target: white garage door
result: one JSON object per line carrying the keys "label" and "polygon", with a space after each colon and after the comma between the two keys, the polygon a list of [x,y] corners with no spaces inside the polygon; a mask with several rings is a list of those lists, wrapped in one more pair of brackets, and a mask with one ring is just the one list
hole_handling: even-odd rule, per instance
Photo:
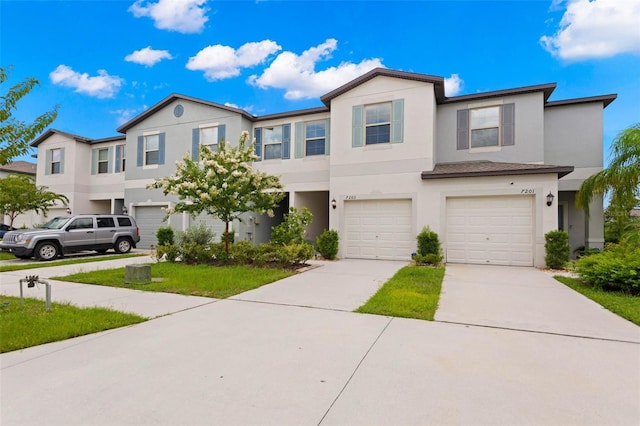
{"label": "white garage door", "polygon": [[134,211],[134,216],[139,228],[141,240],[137,245],[138,248],[150,248],[152,245],[157,246],[157,240],[156,235],[157,231],[160,227],[167,226],[167,223],[163,221],[166,215],[161,206],[135,206]]}
{"label": "white garage door", "polygon": [[523,266],[533,266],[533,196],[507,196],[503,197],[479,197],[447,198],[446,252],[447,262],[458,263],[489,264]]}
{"label": "white garage door", "polygon": [[345,201],[345,237],[346,257],[353,258],[397,260],[409,260],[415,245],[415,236],[412,231],[411,222],[411,200],[406,199],[398,200],[365,200]]}

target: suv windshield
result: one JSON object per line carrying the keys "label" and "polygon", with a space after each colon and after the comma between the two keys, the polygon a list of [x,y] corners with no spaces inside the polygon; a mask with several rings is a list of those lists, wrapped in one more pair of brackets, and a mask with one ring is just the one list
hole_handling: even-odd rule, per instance
{"label": "suv windshield", "polygon": [[70,218],[71,217],[56,217],[51,220],[43,225],[42,228],[47,229],[61,229]]}

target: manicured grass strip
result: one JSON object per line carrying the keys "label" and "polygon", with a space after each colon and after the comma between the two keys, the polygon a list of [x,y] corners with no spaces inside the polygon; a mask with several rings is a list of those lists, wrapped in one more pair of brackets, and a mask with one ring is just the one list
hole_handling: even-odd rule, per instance
{"label": "manicured grass strip", "polygon": [[575,279],[561,276],[554,276],[555,279],[599,304],[608,310],[632,322],[637,325],[640,325],[640,296],[635,296],[618,292],[612,292],[601,290],[585,284]]}
{"label": "manicured grass strip", "polygon": [[119,312],[103,308],[79,308],[68,304],[52,303],[51,310],[47,313],[44,300],[24,299],[24,306],[20,306],[20,297],[0,296],[0,353],[12,351],[51,342],[58,341],[142,322],[147,320],[137,315]]}
{"label": "manicured grass strip", "polygon": [[13,255],[14,254],[8,253],[0,252],[0,261],[5,260],[12,260],[17,258]]}
{"label": "manicured grass strip", "polygon": [[433,320],[438,304],[445,268],[435,268],[420,266],[406,266],[398,271],[395,275],[380,288],[377,293],[368,300],[366,304],[357,309],[356,312],[429,320]]}
{"label": "manicured grass strip", "polygon": [[[32,262],[23,264],[9,265],[4,265],[0,266],[0,272],[4,272],[31,269],[76,264],[80,264],[108,260],[114,260],[133,257],[145,256],[145,254],[121,254],[119,255],[116,254],[112,255],[102,255],[98,257],[82,258],[70,259],[57,261],[39,262]],[[13,255],[11,255],[14,259]]]}
{"label": "manicured grass strip", "polygon": [[[154,282],[146,284],[124,284],[125,268],[88,272],[52,278],[58,280],[126,288],[149,291],[164,292],[218,298],[226,298],[293,275],[293,273],[285,270],[275,269],[265,269],[242,266],[228,266],[186,265],[178,263],[163,262],[151,264],[151,275]],[[160,282],[155,280],[161,278]]]}

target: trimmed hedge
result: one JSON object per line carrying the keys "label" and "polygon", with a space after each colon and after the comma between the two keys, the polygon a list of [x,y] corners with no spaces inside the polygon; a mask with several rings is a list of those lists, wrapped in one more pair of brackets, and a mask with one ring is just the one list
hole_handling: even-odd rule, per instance
{"label": "trimmed hedge", "polygon": [[545,260],[547,267],[553,269],[563,269],[570,260],[570,253],[571,249],[569,243],[569,235],[567,231],[555,230],[545,234],[545,252],[546,250]]}
{"label": "trimmed hedge", "polygon": [[581,280],[604,290],[615,290],[633,294],[640,294],[640,248],[623,246],[618,246],[603,251],[599,253],[583,257],[576,261],[575,268]]}

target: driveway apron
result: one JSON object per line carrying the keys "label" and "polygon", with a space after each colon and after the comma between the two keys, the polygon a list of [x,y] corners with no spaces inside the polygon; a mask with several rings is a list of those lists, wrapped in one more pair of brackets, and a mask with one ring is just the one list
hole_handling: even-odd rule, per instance
{"label": "driveway apron", "polygon": [[230,299],[249,301],[350,311],[355,310],[363,304],[391,277],[408,262],[377,260],[344,259],[336,262],[312,262],[313,268],[305,272],[263,287],[234,296]]}
{"label": "driveway apron", "polygon": [[475,265],[448,264],[443,284],[439,306],[434,319],[438,321],[477,325],[585,337],[640,342],[640,327],[614,314],[587,298],[559,282],[546,273],[534,268]]}

